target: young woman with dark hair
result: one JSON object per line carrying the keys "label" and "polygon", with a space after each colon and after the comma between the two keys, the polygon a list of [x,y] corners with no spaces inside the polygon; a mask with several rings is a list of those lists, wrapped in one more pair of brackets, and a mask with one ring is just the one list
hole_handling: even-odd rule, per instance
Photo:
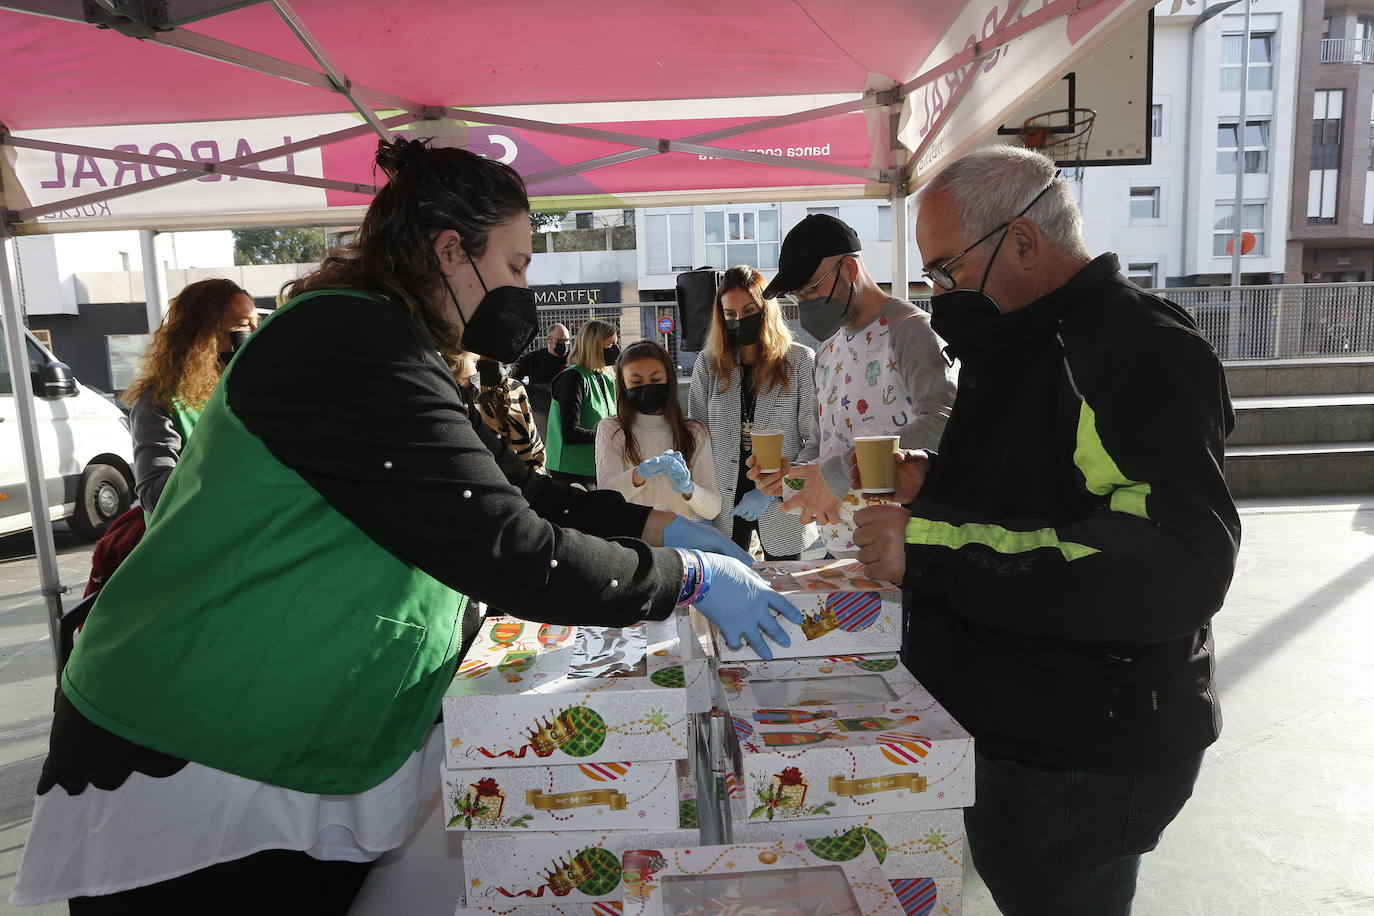
{"label": "young woman with dark hair", "polygon": [[259,324],[255,302],[243,289],[228,279],[206,279],[188,285],[171,301],[163,324],[158,328],[143,357],[139,374],[122,398],[131,408],[129,416],[134,448],[135,491],[144,510],[151,513],[201,413],[230,358]]}
{"label": "young woman with dark hair", "polygon": [[720,500],[716,491],[709,438],[703,424],[684,417],[679,401],[676,374],[668,351],[652,340],[640,340],[625,348],[616,365],[617,416],[600,421],[596,434],[597,487],[618,491],[630,502],[712,521],[720,510]]}
{"label": "young woman with dark hair", "polygon": [[616,493],[583,493],[532,471],[468,413],[452,371],[463,348],[505,362],[517,357],[536,331],[536,313],[524,273],[531,256],[527,198],[520,177],[509,167],[462,150],[400,140],[380,146],[377,161],[389,178],[369,208],[354,244],[304,279],[235,357],[211,395],[141,542],[103,589],[62,675],[49,752],[12,901],[29,905],[69,898],[72,913],[347,912],[371,861],[404,842],[437,786],[447,743],[432,736],[442,694],[455,670],[467,595],[534,621],[620,627],[668,616],[687,602],[717,623],[730,643],[768,652],[764,633],[786,644],[772,612],[800,621],[798,611],[768,588],[718,531],[678,516],[628,504]]}
{"label": "young woman with dark hair", "polygon": [[724,509],[714,518],[716,527],[747,549],[756,530],[765,556],[770,559],[795,559],[818,535],[814,524],[802,525],[797,515],[782,512],[780,501],[759,491],[747,477],[745,459],[752,453],[751,428],[783,431],[783,456],[792,461],[813,436],[816,413],[813,349],[794,341],[776,301],[763,299],[764,277],[749,265],[739,265],[726,270],[716,292],[706,349],[700,354],[692,374],[688,415],[706,424],[712,444],[717,486]]}

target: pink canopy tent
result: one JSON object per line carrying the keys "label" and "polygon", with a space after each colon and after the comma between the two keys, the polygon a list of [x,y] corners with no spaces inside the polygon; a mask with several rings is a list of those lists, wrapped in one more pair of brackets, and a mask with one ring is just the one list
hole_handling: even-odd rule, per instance
{"label": "pink canopy tent", "polygon": [[[906,196],[951,159],[972,147],[1151,7],[1154,0],[539,0],[516,3],[440,0],[0,0],[0,239],[9,234],[124,228],[154,229],[357,222],[378,178],[370,165],[377,137],[403,130],[508,161],[525,177],[537,207],[556,209],[804,199],[887,198],[892,201],[894,288],[906,288]],[[42,505],[28,376],[11,360],[30,477],[30,505]],[[24,347],[6,259],[0,256],[0,281],[10,353]],[[56,585],[49,531],[39,525],[40,570],[56,614]]]}

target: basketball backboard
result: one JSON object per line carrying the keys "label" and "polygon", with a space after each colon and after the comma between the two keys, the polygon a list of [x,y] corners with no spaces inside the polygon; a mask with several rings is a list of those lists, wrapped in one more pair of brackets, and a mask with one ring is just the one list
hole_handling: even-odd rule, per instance
{"label": "basketball backboard", "polygon": [[[1020,144],[1023,123],[1039,113],[1067,109],[1092,109],[1097,113],[1080,158],[1060,158],[1060,166],[1148,165],[1151,160],[1151,114],[1154,11],[1130,23],[1061,79],[1003,123],[985,143]],[[1057,131],[1067,134],[1076,128],[1072,117],[1059,117]]]}

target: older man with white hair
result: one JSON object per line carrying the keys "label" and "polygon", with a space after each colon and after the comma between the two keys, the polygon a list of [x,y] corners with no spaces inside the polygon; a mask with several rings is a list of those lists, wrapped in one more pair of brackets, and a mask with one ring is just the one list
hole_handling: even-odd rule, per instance
{"label": "older man with white hair", "polygon": [[904,452],[896,504],[858,512],[854,541],[872,574],[904,583],[912,601],[903,654],[907,666],[975,737],[976,803],[965,815],[972,860],[1004,913],[1109,916],[1130,912],[1139,863],[1191,795],[1204,752],[1220,731],[1209,620],[1222,604],[1233,573],[1241,527],[1222,472],[1223,442],[1235,422],[1223,373],[1214,351],[1182,308],[1131,285],[1112,254],[1089,257],[1074,196],[1049,159],[1025,149],[993,146],[956,160],[924,189],[919,201],[918,242],[934,292],[932,325],[961,364],[959,392],[937,453]]}

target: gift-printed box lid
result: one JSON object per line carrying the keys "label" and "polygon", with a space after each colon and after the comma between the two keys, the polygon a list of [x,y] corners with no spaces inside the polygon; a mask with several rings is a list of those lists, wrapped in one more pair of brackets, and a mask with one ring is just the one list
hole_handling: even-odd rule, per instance
{"label": "gift-printed box lid", "polygon": [[912,812],[880,812],[862,816],[764,821],[733,820],[731,837],[734,841],[761,843],[781,841],[809,851],[827,861],[847,861],[856,857],[866,848],[872,851],[888,878],[912,876],[941,877],[962,875],[965,861],[963,813],[959,808]]}
{"label": "gift-printed box lid", "polygon": [[721,662],[716,672],[727,705],[732,711],[776,709],[798,710],[813,716],[818,711],[841,711],[852,714],[876,713],[893,706],[918,713],[939,708],[939,704],[893,654],[852,654],[813,658]]}
{"label": "gift-printed box lid", "polygon": [[688,846],[700,843],[700,829],[670,830],[590,830],[519,833],[466,833],[462,843],[464,870],[468,883],[466,901],[468,906],[517,907],[546,904],[586,904],[623,899],[622,883],[636,882],[638,875],[622,872],[622,857],[631,851],[647,849],[656,850]]}
{"label": "gift-printed box lid", "polygon": [[642,849],[624,854],[626,884],[624,901],[626,916],[717,916],[733,912],[753,916],[905,916],[891,885],[870,851],[844,863],[830,862],[782,843],[761,844],[735,843],[728,845],[656,850]]}
{"label": "gift-printed box lid", "polygon": [[446,827],[451,830],[492,831],[526,831],[596,829],[673,829],[682,826],[697,827],[695,781],[690,760],[589,763],[548,767],[516,767],[473,770],[440,769]]}
{"label": "gift-printed box lid", "polygon": [[467,769],[495,766],[539,766],[551,763],[675,759],[687,756],[687,715],[712,708],[714,689],[706,659],[694,656],[681,638],[689,623],[676,616],[623,628],[557,627],[501,617],[487,619],[443,697],[445,736],[449,743],[448,766]]}
{"label": "gift-printed box lid", "polygon": [[454,910],[454,916],[623,916],[623,905],[619,899],[589,903],[539,904],[521,906],[469,907],[461,904]]}
{"label": "gift-printed box lid", "polygon": [[[792,639],[792,645],[772,647],[776,658],[809,657],[844,652],[894,652],[900,649],[902,634],[901,591],[891,584],[868,578],[862,565],[855,560],[769,562],[757,565],[754,569],[766,579],[771,587],[788,598],[804,616],[800,625],[779,618],[779,623]],[[758,657],[746,646],[734,650],[717,637],[717,651],[721,660],[747,660]]]}

